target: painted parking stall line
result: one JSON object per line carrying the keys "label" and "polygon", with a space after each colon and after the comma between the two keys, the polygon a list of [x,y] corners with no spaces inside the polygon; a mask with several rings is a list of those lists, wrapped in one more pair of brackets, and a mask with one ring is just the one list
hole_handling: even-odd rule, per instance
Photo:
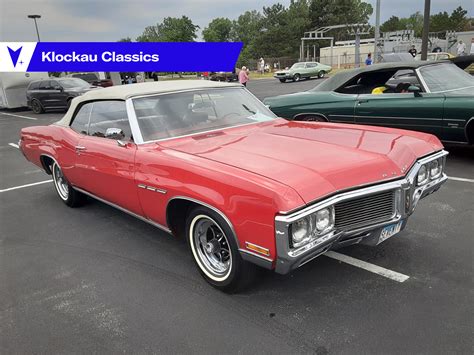
{"label": "painted parking stall line", "polygon": [[33,183],[17,186],[4,189],[0,190],[0,193],[16,190],[25,188],[34,186],[43,184],[52,182],[53,180],[51,179],[49,180],[47,180]]}
{"label": "painted parking stall line", "polygon": [[328,257],[348,264],[382,276],[401,283],[409,279],[409,276],[375,265],[352,257],[339,253],[332,251],[327,251],[324,255]]}
{"label": "painted parking stall line", "polygon": [[456,181],[467,182],[474,183],[474,179],[463,178],[459,177],[454,177],[448,176],[448,179],[451,180]]}
{"label": "painted parking stall line", "polygon": [[19,145],[14,143],[9,143],[8,145],[14,148],[19,149]]}
{"label": "painted parking stall line", "polygon": [[14,114],[2,112],[0,112],[1,115],[3,115],[15,117],[31,120],[37,120],[37,118],[26,116]]}

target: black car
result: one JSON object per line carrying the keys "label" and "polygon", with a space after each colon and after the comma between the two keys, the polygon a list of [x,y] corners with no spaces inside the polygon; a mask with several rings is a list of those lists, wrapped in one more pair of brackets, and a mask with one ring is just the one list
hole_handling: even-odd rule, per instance
{"label": "black car", "polygon": [[92,86],[87,82],[78,78],[56,78],[54,79],[40,80],[31,82],[28,87],[26,93],[28,106],[37,114],[41,113],[49,109],[66,109],[70,106],[71,99],[93,89],[97,89],[97,87]]}

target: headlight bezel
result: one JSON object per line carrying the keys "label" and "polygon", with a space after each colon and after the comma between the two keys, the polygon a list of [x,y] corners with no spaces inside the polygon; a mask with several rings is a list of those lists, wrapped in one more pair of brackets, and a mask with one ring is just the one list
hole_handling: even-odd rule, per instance
{"label": "headlight bezel", "polygon": [[[430,166],[429,169],[430,180],[434,180],[438,178],[442,175],[444,169],[442,157],[434,160],[429,163]],[[434,164],[436,163],[438,168],[438,172],[435,174],[432,173],[432,169],[433,169],[432,165]]]}
{"label": "headlight bezel", "polygon": [[[417,174],[416,175],[416,182],[417,186],[421,186],[425,184],[429,181],[429,174],[428,163],[426,164],[422,164],[418,170]],[[419,179],[422,169],[426,170],[425,171],[425,177],[424,179],[420,181]]]}
{"label": "headlight bezel", "polygon": [[[289,238],[290,248],[295,249],[302,247],[307,244],[333,231],[334,230],[335,214],[333,204],[313,212],[291,223],[289,227]],[[295,228],[297,224],[302,222],[304,220],[309,228],[307,232],[303,237],[296,240],[294,236],[295,232]],[[318,215],[322,215],[320,214],[324,214],[328,218],[328,222],[324,228],[317,228],[317,221]]]}

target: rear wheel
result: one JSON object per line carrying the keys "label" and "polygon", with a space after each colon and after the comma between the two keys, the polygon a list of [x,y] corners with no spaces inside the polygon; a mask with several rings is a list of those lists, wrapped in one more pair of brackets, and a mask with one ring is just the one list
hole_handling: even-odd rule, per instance
{"label": "rear wheel", "polygon": [[70,207],[75,207],[79,206],[83,204],[86,198],[83,194],[73,189],[63,174],[62,170],[57,162],[53,162],[51,169],[54,185],[57,193],[60,198],[64,203]]}
{"label": "rear wheel", "polygon": [[31,103],[31,108],[34,113],[39,114],[43,113],[44,112],[44,108],[43,107],[39,101],[40,100],[34,99],[33,99]]}
{"label": "rear wheel", "polygon": [[301,80],[301,78],[300,74],[296,73],[295,75],[294,73],[293,79],[296,83],[297,82]]}
{"label": "rear wheel", "polygon": [[207,208],[199,206],[193,209],[188,216],[186,225],[187,235],[187,241],[195,262],[203,278],[214,287],[222,291],[230,293],[238,291],[246,287],[253,278],[254,272],[254,265],[249,263],[241,258],[235,236],[229,224],[217,213]]}

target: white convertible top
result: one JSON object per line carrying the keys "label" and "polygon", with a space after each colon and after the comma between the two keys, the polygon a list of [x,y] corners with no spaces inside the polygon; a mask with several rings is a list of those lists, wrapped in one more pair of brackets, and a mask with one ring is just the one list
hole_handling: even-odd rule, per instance
{"label": "white convertible top", "polygon": [[80,96],[74,98],[69,109],[63,118],[55,124],[69,126],[74,112],[77,106],[83,102],[87,101],[104,100],[125,100],[132,97],[147,95],[168,93],[191,90],[195,90],[212,88],[235,87],[243,86],[238,83],[225,83],[206,80],[171,80],[164,81],[140,83],[114,86],[101,89],[92,90]]}

